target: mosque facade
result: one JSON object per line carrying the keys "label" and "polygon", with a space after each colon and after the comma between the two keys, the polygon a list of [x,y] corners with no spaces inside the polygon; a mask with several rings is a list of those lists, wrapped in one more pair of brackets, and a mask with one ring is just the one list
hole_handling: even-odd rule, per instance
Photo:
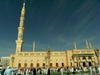
{"label": "mosque facade", "polygon": [[87,39],[86,41],[86,45],[87,49],[77,49],[76,46],[75,42],[74,45],[75,49],[71,50],[61,51],[51,51],[48,46],[48,50],[47,48],[46,52],[35,52],[35,42],[34,40],[33,47],[33,51],[31,52],[22,52],[22,47],[24,43],[23,40],[24,24],[25,17],[24,19],[25,13],[25,3],[24,1],[23,6],[21,13],[20,22],[18,29],[18,39],[16,41],[16,52],[15,54],[11,54],[10,57],[10,66],[13,68],[18,68],[16,67],[23,68],[41,68],[45,67],[49,68],[70,67],[76,67],[83,66],[81,67],[94,66],[99,64],[98,58],[99,59],[100,57],[96,55],[98,54],[98,52],[100,53],[97,49],[97,47],[94,51],[92,48],[91,43],[90,44],[90,48],[89,50]]}

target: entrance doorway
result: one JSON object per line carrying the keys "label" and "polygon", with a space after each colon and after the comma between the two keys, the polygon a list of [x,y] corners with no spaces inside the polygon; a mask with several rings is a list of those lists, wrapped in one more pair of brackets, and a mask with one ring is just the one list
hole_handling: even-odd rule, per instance
{"label": "entrance doorway", "polygon": [[91,63],[92,62],[89,62],[89,66],[92,66]]}
{"label": "entrance doorway", "polygon": [[37,67],[39,67],[39,63],[37,63]]}
{"label": "entrance doorway", "polygon": [[70,64],[72,67],[72,62]]}
{"label": "entrance doorway", "polygon": [[19,63],[18,66],[18,68],[21,68],[21,63]]}
{"label": "entrance doorway", "polygon": [[45,63],[43,63],[43,67],[45,67]]}
{"label": "entrance doorway", "polygon": [[83,62],[83,67],[85,67],[85,62]]}
{"label": "entrance doorway", "polygon": [[64,63],[62,63],[62,67],[64,67]]}

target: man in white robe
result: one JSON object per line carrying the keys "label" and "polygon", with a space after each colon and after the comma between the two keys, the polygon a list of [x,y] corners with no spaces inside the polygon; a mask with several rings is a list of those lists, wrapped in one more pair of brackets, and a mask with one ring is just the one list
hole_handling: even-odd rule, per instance
{"label": "man in white robe", "polygon": [[61,66],[61,75],[63,75],[63,68]]}
{"label": "man in white robe", "polygon": [[18,68],[14,69],[11,69],[11,67],[9,65],[5,71],[4,75],[12,75],[12,72],[18,70]]}

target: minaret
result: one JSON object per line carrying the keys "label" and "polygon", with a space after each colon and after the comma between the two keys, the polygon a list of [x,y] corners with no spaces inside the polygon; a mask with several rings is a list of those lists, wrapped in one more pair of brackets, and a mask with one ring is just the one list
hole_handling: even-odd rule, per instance
{"label": "minaret", "polygon": [[33,43],[33,52],[35,52],[35,40]]}
{"label": "minaret", "polygon": [[76,50],[76,43],[74,41],[74,46]]}
{"label": "minaret", "polygon": [[89,41],[90,47],[91,50],[92,48],[92,46],[90,42]]}
{"label": "minaret", "polygon": [[23,35],[24,27],[24,23],[25,17],[24,19],[25,13],[25,2],[24,0],[23,7],[21,12],[20,23],[18,29],[18,39],[16,41],[16,53],[19,52],[23,51],[22,50],[22,46],[24,42],[23,41]]}
{"label": "minaret", "polygon": [[86,41],[86,45],[87,49],[89,49],[87,39]]}

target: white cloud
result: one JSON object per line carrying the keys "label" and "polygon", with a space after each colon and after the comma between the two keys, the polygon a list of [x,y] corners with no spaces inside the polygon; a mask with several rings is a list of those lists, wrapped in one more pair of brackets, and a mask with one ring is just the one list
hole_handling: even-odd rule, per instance
{"label": "white cloud", "polygon": [[28,47],[33,47],[33,45],[25,44],[22,45]]}

